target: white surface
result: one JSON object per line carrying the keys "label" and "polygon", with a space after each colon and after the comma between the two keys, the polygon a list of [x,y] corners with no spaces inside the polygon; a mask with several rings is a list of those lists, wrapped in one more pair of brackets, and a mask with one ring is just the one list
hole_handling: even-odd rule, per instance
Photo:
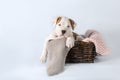
{"label": "white surface", "polygon": [[[120,80],[120,53],[119,55],[120,50],[119,46],[120,44],[120,40],[119,36],[120,32],[120,9],[119,0],[58,0],[5,0],[0,0],[0,80],[97,80]],[[82,33],[86,31],[88,29],[95,29],[99,31],[103,36],[106,42],[111,49],[112,50],[112,54],[101,57],[99,57],[99,59],[96,63],[92,64],[71,64],[66,66],[65,68],[66,68],[64,72],[58,75],[53,77],[49,77],[46,75],[45,66],[44,64],[40,64],[39,59],[41,52],[43,44],[45,38],[54,27],[52,25],[52,19],[59,15],[66,16],[70,17],[76,21],[77,25],[76,30],[74,30],[78,33]]]}

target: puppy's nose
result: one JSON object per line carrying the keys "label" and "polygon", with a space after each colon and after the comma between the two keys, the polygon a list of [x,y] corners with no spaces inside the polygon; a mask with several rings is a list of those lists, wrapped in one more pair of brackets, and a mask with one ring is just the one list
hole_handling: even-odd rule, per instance
{"label": "puppy's nose", "polygon": [[66,31],[64,30],[62,30],[62,34],[65,34]]}

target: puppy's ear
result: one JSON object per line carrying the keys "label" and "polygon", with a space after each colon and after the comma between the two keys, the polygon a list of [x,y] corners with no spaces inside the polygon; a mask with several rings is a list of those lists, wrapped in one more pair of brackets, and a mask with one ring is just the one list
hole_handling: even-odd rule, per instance
{"label": "puppy's ear", "polygon": [[58,17],[54,20],[54,24],[56,25],[57,24],[61,21],[62,17],[60,16]]}
{"label": "puppy's ear", "polygon": [[74,29],[76,25],[76,23],[71,19],[69,19],[71,25],[73,30],[74,30]]}

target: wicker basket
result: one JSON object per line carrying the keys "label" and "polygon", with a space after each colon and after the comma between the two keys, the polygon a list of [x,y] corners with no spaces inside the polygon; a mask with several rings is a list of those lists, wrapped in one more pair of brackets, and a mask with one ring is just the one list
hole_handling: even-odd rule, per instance
{"label": "wicker basket", "polygon": [[69,52],[66,58],[66,63],[79,63],[77,62],[82,63],[93,63],[96,56],[97,55],[94,44],[91,42],[90,42],[77,41],[76,40],[75,45]]}

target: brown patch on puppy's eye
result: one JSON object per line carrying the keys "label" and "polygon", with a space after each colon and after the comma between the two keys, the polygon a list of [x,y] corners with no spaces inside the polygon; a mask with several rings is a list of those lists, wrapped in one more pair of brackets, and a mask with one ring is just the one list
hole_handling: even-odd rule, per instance
{"label": "brown patch on puppy's eye", "polygon": [[69,28],[71,26],[66,26]]}

